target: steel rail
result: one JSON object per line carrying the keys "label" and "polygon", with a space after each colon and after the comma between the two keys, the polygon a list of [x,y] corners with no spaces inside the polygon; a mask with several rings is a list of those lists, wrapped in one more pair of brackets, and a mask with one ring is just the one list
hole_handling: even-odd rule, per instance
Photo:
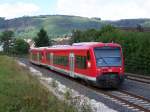
{"label": "steel rail", "polygon": [[[149,109],[145,108],[142,106],[134,103],[122,98],[123,97],[120,97],[114,94],[113,93],[112,95],[113,91],[106,91],[102,89],[100,89],[97,87],[89,85],[88,84],[88,87],[86,83],[83,83],[83,81],[73,79],[75,78],[68,77],[65,75],[61,73],[54,71],[53,71],[49,69],[51,71],[56,74],[60,75],[60,73],[62,77],[62,75],[66,77],[64,78],[67,78],[73,81],[78,83],[79,84],[83,85],[88,88],[93,90],[94,91],[98,94],[103,94],[115,99],[122,102],[127,105],[130,105],[128,106],[135,108],[133,109],[137,109],[141,111],[148,112],[150,111]],[[123,90],[119,90],[116,92],[120,92],[123,93],[127,95],[133,96],[134,97],[148,102],[149,104],[150,101],[147,99],[141,96],[136,95]]]}

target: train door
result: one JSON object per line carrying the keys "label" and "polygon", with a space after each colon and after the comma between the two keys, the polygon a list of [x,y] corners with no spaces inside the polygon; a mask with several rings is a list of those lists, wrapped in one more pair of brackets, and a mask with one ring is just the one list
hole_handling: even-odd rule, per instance
{"label": "train door", "polygon": [[74,77],[74,53],[70,53],[69,58],[70,62],[69,60],[70,64],[69,62],[70,70],[70,76],[73,77]]}
{"label": "train door", "polygon": [[40,64],[40,54],[41,53],[37,52],[37,63]]}
{"label": "train door", "polygon": [[34,52],[30,51],[30,60],[33,61],[33,53]]}
{"label": "train door", "polygon": [[51,68],[53,71],[53,53],[50,53],[50,60],[51,64],[50,62]]}

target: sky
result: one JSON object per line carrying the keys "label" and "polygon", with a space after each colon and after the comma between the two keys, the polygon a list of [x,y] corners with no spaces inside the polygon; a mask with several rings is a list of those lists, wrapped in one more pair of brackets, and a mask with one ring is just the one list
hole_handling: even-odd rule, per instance
{"label": "sky", "polygon": [[88,18],[94,17],[98,17],[102,19],[103,20],[116,20],[123,19],[142,18],[150,18],[150,0],[0,0],[0,17],[4,17],[7,19],[8,19],[25,16],[47,15],[53,15],[57,14],[64,15],[72,15],[86,17],[90,17]]}

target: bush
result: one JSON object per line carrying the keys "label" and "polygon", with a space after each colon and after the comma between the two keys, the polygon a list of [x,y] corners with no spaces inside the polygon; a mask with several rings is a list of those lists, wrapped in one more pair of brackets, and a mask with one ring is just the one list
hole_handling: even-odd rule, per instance
{"label": "bush", "polygon": [[14,53],[17,54],[27,54],[29,51],[30,46],[29,45],[27,42],[22,39],[16,39],[14,45]]}

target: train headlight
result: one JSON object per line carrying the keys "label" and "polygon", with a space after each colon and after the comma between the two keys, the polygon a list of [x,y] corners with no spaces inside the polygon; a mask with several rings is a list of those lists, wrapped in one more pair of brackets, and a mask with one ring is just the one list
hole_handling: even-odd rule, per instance
{"label": "train headlight", "polygon": [[108,72],[112,72],[112,69],[108,69]]}
{"label": "train headlight", "polygon": [[87,64],[88,68],[92,67],[91,66],[91,62],[88,61]]}

